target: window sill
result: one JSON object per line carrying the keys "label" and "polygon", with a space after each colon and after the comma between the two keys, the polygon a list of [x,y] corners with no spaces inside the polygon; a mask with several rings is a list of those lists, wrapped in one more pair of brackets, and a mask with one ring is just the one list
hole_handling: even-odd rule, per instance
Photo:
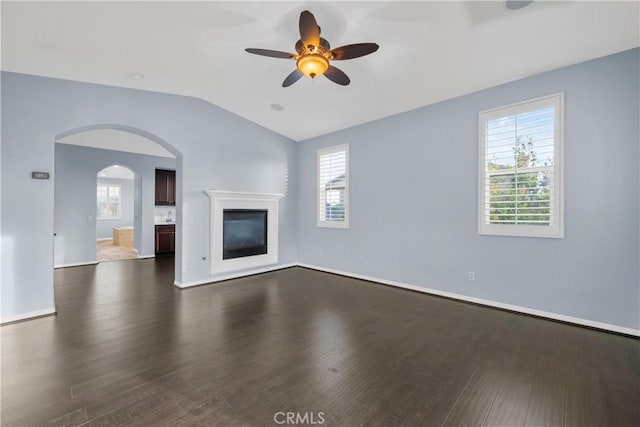
{"label": "window sill", "polygon": [[320,228],[330,228],[345,229],[349,229],[349,223],[347,222],[336,222],[322,221],[318,221],[317,223],[317,227]]}
{"label": "window sill", "polygon": [[534,226],[532,227],[523,227],[519,229],[504,226],[500,227],[485,227],[487,226],[479,228],[478,233],[480,235],[490,236],[509,237],[541,238],[564,239],[564,233],[562,229],[555,228],[551,229],[541,230]]}

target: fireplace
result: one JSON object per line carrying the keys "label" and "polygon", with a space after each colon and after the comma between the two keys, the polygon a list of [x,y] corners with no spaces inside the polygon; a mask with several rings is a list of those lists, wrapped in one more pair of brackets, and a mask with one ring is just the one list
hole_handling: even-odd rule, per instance
{"label": "fireplace", "polygon": [[268,210],[236,209],[223,209],[223,260],[259,255],[267,254],[267,218]]}
{"label": "fireplace", "polygon": [[205,190],[210,199],[210,271],[212,275],[241,271],[254,270],[278,263],[278,200],[283,197],[283,194],[238,192],[215,190]]}

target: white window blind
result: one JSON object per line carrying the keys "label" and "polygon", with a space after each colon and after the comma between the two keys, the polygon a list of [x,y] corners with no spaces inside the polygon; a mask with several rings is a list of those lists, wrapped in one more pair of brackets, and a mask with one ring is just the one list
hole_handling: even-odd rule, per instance
{"label": "white window blind", "polygon": [[325,149],[318,150],[318,226],[323,227],[331,227],[348,228],[348,145],[342,145]]}
{"label": "white window blind", "polygon": [[486,234],[540,237],[563,237],[562,186],[562,116],[563,94],[555,95],[480,113],[479,233]]}
{"label": "white window blind", "polygon": [[97,219],[121,219],[121,190],[120,185],[110,185],[98,184],[97,189]]}

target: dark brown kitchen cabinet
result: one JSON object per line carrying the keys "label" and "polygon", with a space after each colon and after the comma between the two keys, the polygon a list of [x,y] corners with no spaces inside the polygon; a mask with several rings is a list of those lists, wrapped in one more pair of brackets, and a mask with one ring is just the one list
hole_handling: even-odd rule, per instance
{"label": "dark brown kitchen cabinet", "polygon": [[171,255],[175,253],[175,225],[155,225],[155,255]]}
{"label": "dark brown kitchen cabinet", "polygon": [[156,169],[155,184],[155,205],[166,206],[174,206],[176,197],[176,176],[175,171],[170,170]]}

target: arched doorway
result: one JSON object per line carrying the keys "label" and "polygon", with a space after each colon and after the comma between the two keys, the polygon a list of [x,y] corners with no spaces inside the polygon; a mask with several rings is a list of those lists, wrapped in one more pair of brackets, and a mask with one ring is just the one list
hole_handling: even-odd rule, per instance
{"label": "arched doorway", "polygon": [[[59,134],[55,138],[55,154],[54,235],[54,267],[93,264],[98,262],[96,243],[98,230],[105,228],[100,223],[97,200],[99,172],[115,165],[134,173],[133,186],[140,191],[134,191],[134,214],[133,225],[119,224],[123,227],[133,227],[134,240],[133,247],[137,258],[153,258],[155,254],[155,169],[175,170],[176,193],[175,204],[172,208],[175,225],[175,275],[179,275],[181,266],[182,194],[182,154],[167,142],[143,130],[126,126],[110,124],[98,124],[76,128]],[[102,229],[100,234],[107,238]],[[90,196],[91,202],[85,202]]]}
{"label": "arched doorway", "polygon": [[141,199],[141,188],[135,184],[140,183],[139,174],[133,169],[123,165],[112,165],[97,172],[96,203],[96,248],[98,262],[103,262],[134,259],[138,257],[140,241],[135,242],[134,232],[140,225],[140,203],[135,203]]}

